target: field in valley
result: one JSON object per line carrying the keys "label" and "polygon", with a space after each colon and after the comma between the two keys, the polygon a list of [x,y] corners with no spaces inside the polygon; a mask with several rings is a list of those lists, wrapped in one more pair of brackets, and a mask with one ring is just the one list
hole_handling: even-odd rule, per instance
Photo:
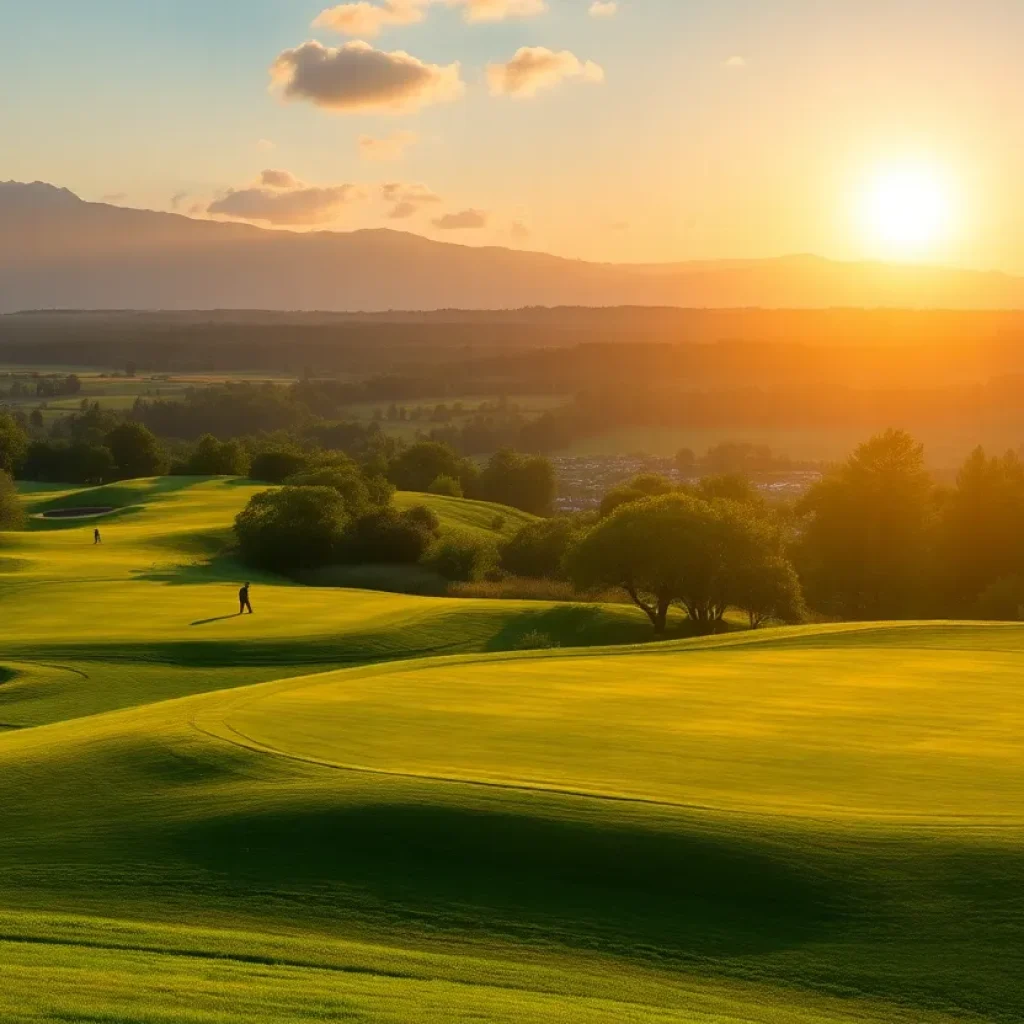
{"label": "field in valley", "polygon": [[[650,644],[647,621],[631,607],[468,600],[301,586],[240,568],[228,548],[231,518],[257,487],[245,481],[170,478],[121,484],[84,494],[41,487],[24,496],[30,512],[89,504],[115,506],[113,514],[89,522],[30,520],[30,529],[0,539],[0,1020],[154,1023],[270,1021],[747,1022],[786,1024],[1024,1020],[1024,704],[1024,626],[915,623],[804,627]],[[513,530],[517,513],[448,499],[428,499],[449,527]],[[251,575],[255,616],[235,616],[238,582]],[[562,645],[544,653],[515,649],[536,630]]]}

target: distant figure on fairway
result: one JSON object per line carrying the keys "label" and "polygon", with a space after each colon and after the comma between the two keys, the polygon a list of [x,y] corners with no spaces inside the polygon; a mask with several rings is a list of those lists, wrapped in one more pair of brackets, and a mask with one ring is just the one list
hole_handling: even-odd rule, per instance
{"label": "distant figure on fairway", "polygon": [[250,615],[253,613],[252,607],[250,601],[249,595],[250,583],[246,582],[243,587],[239,590],[239,598],[240,608],[239,615],[243,615],[247,609]]}
{"label": "distant figure on fairway", "polygon": [[94,545],[101,544],[102,542],[100,531],[97,527],[94,530]]}

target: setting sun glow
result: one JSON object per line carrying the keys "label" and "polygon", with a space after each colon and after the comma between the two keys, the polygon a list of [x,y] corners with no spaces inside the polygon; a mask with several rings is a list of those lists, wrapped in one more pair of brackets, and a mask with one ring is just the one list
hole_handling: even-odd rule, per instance
{"label": "setting sun glow", "polygon": [[939,168],[917,164],[881,167],[866,182],[860,200],[858,217],[865,240],[878,256],[886,258],[910,258],[936,255],[940,245],[948,239],[952,231],[954,218],[953,190],[949,180]]}

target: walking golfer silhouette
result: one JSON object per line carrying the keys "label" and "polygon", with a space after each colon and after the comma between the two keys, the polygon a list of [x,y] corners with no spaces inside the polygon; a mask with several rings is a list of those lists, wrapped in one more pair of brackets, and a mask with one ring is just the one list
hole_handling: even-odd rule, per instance
{"label": "walking golfer silhouette", "polygon": [[239,590],[239,600],[240,606],[239,615],[243,615],[247,609],[250,615],[253,611],[250,601],[249,595],[250,583],[246,582],[243,587]]}
{"label": "walking golfer silhouette", "polygon": [[102,540],[99,528],[94,528],[94,545],[103,543]]}

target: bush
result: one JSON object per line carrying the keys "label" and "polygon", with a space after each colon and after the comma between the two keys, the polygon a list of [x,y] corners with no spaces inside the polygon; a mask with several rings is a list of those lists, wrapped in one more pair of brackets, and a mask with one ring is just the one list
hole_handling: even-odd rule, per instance
{"label": "bush", "polygon": [[441,525],[438,516],[430,509],[423,505],[417,505],[408,509],[404,514],[405,518],[410,522],[415,524],[433,539],[441,535]]}
{"label": "bush", "polygon": [[345,535],[342,556],[343,561],[352,564],[412,564],[420,562],[434,537],[430,521],[421,513],[428,510],[411,509],[405,512],[389,507],[370,511],[353,520]]}
{"label": "bush", "polygon": [[373,504],[367,484],[356,468],[328,468],[308,470],[288,477],[285,482],[288,486],[307,487],[328,487],[334,490],[341,496],[350,515],[359,516],[370,511]]}
{"label": "bush", "polygon": [[13,476],[25,456],[29,446],[29,437],[21,426],[12,416],[5,412],[0,412],[0,472]]}
{"label": "bush", "polygon": [[373,474],[365,477],[371,504],[381,507],[387,506],[391,503],[395,490],[394,485],[384,476],[377,474]]}
{"label": "bush", "polygon": [[499,514],[494,515],[490,523],[490,529],[495,532],[502,533],[506,527],[507,521],[506,516]]}
{"label": "bush", "polygon": [[425,492],[435,480],[444,476],[459,480],[464,491],[475,476],[475,468],[469,461],[462,458],[449,446],[439,442],[421,441],[407,448],[398,455],[390,465],[389,478],[400,490]]}
{"label": "bush", "polygon": [[497,568],[498,558],[497,546],[493,540],[476,534],[462,531],[452,531],[438,540],[430,550],[425,561],[426,565],[445,579],[455,582],[472,582],[482,580]]}
{"label": "bush", "polygon": [[979,619],[994,621],[1020,621],[1024,616],[1024,578],[1018,575],[1010,575],[1001,578],[988,585],[976,599],[976,613]]}
{"label": "bush", "polygon": [[344,502],[334,489],[323,487],[285,487],[279,490],[261,492],[252,497],[245,508],[236,518],[234,528],[244,560],[249,564],[278,571],[313,568],[328,564],[336,558],[344,537],[347,518]]}
{"label": "bush", "polygon": [[297,449],[283,448],[274,448],[261,451],[252,458],[249,474],[250,479],[268,483],[282,483],[287,479],[307,470],[309,466],[308,457]]}
{"label": "bush", "polygon": [[516,576],[555,579],[564,579],[563,562],[567,552],[577,536],[577,530],[573,520],[566,518],[557,518],[528,524],[520,529],[515,536],[503,543],[500,548],[500,563],[503,570]]}
{"label": "bush", "polygon": [[21,528],[24,524],[24,512],[12,479],[6,472],[0,471],[0,530],[15,530]]}
{"label": "bush", "polygon": [[461,484],[458,479],[445,475],[441,475],[434,479],[428,489],[429,493],[437,495],[458,498],[463,498],[463,489]]}
{"label": "bush", "polygon": [[536,629],[529,631],[517,640],[514,646],[515,650],[532,650],[555,649],[560,648],[560,643],[556,641],[548,634]]}
{"label": "bush", "polygon": [[243,446],[235,440],[221,442],[209,433],[200,438],[190,456],[185,462],[185,475],[206,476],[245,476],[249,471],[249,457]]}

